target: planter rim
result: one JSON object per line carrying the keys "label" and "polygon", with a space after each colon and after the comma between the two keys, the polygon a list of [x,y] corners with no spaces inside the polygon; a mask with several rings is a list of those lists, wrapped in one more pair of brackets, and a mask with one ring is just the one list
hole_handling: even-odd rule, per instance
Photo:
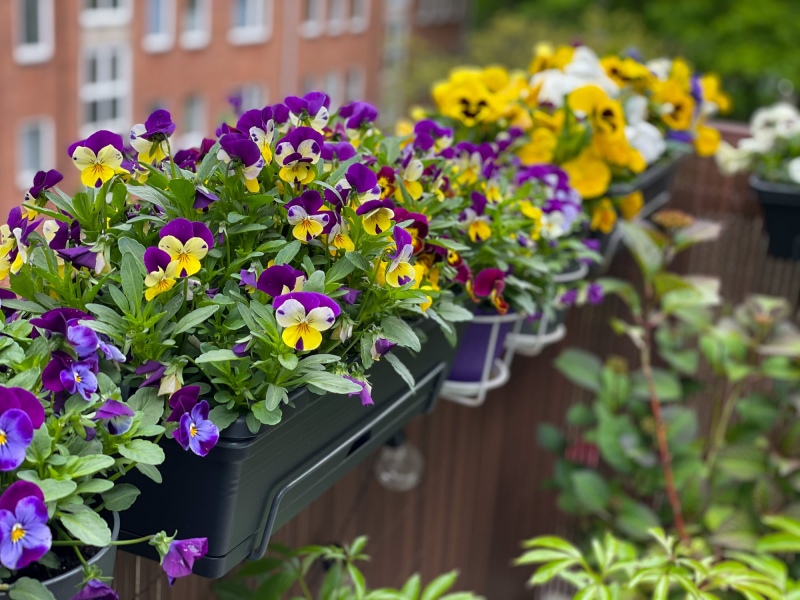
{"label": "planter rim", "polygon": [[554,275],[552,280],[557,283],[565,283],[583,279],[588,275],[589,267],[584,263],[578,263],[577,268],[571,268],[569,267],[563,271]]}
{"label": "planter rim", "polygon": [[776,193],[800,195],[800,185],[793,184],[782,182],[774,182],[763,179],[754,173],[749,176],[748,183],[754,190]]}
{"label": "planter rim", "polygon": [[685,152],[675,152],[663,157],[632,179],[628,181],[610,184],[605,195],[616,196],[625,196],[643,188],[651,181],[656,180],[664,175],[682,161],[686,154]]}
{"label": "planter rim", "polygon": [[[58,584],[72,576],[77,570],[82,569],[82,567],[77,567],[73,569],[53,578],[40,582],[45,585],[50,584]],[[118,512],[112,512],[113,517],[111,541],[117,541],[119,537],[120,527],[120,518]],[[103,548],[88,561],[88,565],[94,565],[110,551],[114,547],[110,545]]]}

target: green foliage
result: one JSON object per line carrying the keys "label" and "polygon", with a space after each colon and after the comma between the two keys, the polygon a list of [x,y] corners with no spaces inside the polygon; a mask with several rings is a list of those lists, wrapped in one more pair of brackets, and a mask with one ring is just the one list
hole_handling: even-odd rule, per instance
{"label": "green foliage", "polygon": [[[216,583],[213,588],[220,600],[277,600],[285,597],[324,600],[482,600],[469,592],[451,592],[459,573],[454,571],[441,575],[423,587],[420,575],[414,574],[401,589],[382,588],[370,590],[363,575],[355,563],[370,560],[363,552],[368,539],[363,536],[344,546],[307,546],[293,551],[280,545],[271,546],[266,557],[250,563],[236,573],[233,579]],[[313,579],[320,582],[314,591],[308,582]]]}

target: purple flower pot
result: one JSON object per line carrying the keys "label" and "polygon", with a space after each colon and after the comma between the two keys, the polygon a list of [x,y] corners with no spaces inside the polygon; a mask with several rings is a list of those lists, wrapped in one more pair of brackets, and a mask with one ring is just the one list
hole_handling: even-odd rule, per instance
{"label": "purple flower pot", "polygon": [[[453,381],[470,382],[478,382],[482,380],[487,354],[491,354],[493,362],[502,355],[507,334],[513,331],[518,315],[508,314],[503,316],[497,315],[486,316],[477,315],[475,320],[470,322],[464,334],[460,337],[456,353],[448,379]],[[497,334],[494,347],[490,347],[493,328],[497,327]]]}

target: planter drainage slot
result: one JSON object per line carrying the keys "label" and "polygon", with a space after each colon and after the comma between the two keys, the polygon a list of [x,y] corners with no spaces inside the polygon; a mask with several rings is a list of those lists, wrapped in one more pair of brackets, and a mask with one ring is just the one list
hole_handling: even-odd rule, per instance
{"label": "planter drainage slot", "polygon": [[370,430],[365,433],[353,442],[347,454],[347,457],[351,455],[369,441],[372,436],[372,431]]}
{"label": "planter drainage slot", "polygon": [[[431,411],[455,351],[433,321],[425,321],[417,325],[427,336],[423,352],[414,354],[402,349],[394,350],[414,376],[417,384],[412,392],[387,361],[378,361],[370,372],[375,406],[364,407],[357,398],[338,395],[317,396],[304,389],[291,393],[291,405],[282,406],[283,418],[278,425],[263,428],[256,434],[250,433],[242,417],[222,432],[217,446],[203,459],[185,451],[173,440],[161,440],[167,458],[162,466],[163,484],[157,484],[134,471],[127,477],[143,491],[134,505],[126,511],[121,539],[132,539],[161,529],[178,530],[183,538],[208,537],[209,554],[195,562],[194,573],[209,578],[221,578],[243,560],[262,556],[273,532],[290,520],[405,425],[414,415]],[[127,551],[153,558],[158,558],[147,544],[123,547]]]}

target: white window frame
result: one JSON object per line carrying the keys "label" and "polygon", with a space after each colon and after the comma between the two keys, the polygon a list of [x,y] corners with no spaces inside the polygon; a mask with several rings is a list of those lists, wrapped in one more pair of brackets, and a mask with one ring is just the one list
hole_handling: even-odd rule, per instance
{"label": "white window frame", "polygon": [[[16,135],[18,163],[16,181],[19,190],[28,190],[33,184],[33,178],[38,170],[46,170],[55,166],[55,125],[52,117],[44,115],[24,119],[18,123]],[[27,170],[23,164],[25,157],[22,146],[23,142],[23,134],[26,128],[36,123],[41,129],[40,149],[41,165],[33,170]]]}
{"label": "white window frame", "polygon": [[202,28],[195,30],[187,30],[186,26],[188,11],[186,0],[181,0],[182,4],[182,9],[180,12],[180,43],[183,48],[191,50],[203,48],[209,44],[211,39],[211,0],[197,0],[198,4],[198,11],[201,22]]}
{"label": "white window frame", "polygon": [[54,23],[53,0],[37,0],[39,19],[38,27],[39,41],[35,43],[27,43],[22,40],[22,33],[18,28],[22,23],[22,17],[23,13],[22,0],[14,0],[12,10],[12,26],[16,33],[16,40],[13,52],[13,57],[16,63],[22,65],[43,63],[51,59],[54,53]]}
{"label": "white window frame", "polygon": [[[316,3],[319,11],[318,17],[312,20],[308,19],[306,14],[301,14],[302,21],[300,27],[300,33],[302,37],[309,39],[319,37],[325,31],[327,2],[324,0],[308,0]],[[294,0],[304,3],[306,0]],[[303,7],[301,4],[301,13]]]}
{"label": "white window frame", "polygon": [[[126,25],[131,21],[132,13],[130,4],[131,0],[119,0],[120,6],[116,8],[106,8],[102,7],[95,9],[85,8],[85,0],[80,0],[82,4],[79,17],[79,21],[82,26],[86,28],[94,28],[117,27]],[[105,0],[98,0],[102,2]]]}
{"label": "white window frame", "polygon": [[[347,69],[344,80],[344,102],[361,101],[365,101],[367,76],[366,69],[361,65],[354,65]],[[353,90],[353,81],[357,82],[355,86],[357,90]]]}
{"label": "white window frame", "polygon": [[363,5],[363,14],[360,16],[353,15],[351,12],[350,23],[350,33],[357,34],[365,32],[369,26],[372,0],[351,0],[351,11],[358,1]]}
{"label": "white window frame", "polygon": [[[351,0],[328,0],[327,5],[328,10],[327,29],[327,34],[331,36],[337,36],[343,34],[347,27],[349,7],[351,4]],[[339,13],[337,16],[337,7]]]}
{"label": "white window frame", "polygon": [[[161,53],[169,51],[174,46],[175,36],[175,17],[176,13],[175,0],[159,0],[161,3],[162,17],[165,27],[164,31],[155,33],[146,31],[142,41],[142,47],[146,52],[155,53]],[[149,26],[149,4],[151,0],[140,0],[145,6],[145,27]]]}
{"label": "white window frame", "polygon": [[[243,111],[263,108],[268,102],[268,89],[263,83],[257,82],[249,82],[241,84],[236,90],[236,92],[241,98]],[[254,102],[247,102],[249,94],[253,96],[258,96],[258,100]]]}
{"label": "white window frame", "polygon": [[[248,45],[264,43],[271,37],[273,27],[274,11],[274,0],[246,0],[250,2],[255,2],[260,6],[261,18],[261,22],[244,26],[237,26],[232,23],[228,33],[228,41],[233,45]],[[233,10],[235,10],[235,4],[232,4]],[[233,20],[233,11],[231,14],[231,20]]]}
{"label": "white window frame", "polygon": [[335,70],[331,70],[325,75],[323,88],[330,98],[331,112],[336,110],[344,104],[343,100],[345,96],[345,90],[346,84],[340,72]]}
{"label": "white window frame", "polygon": [[[122,134],[126,131],[130,124],[131,58],[130,47],[124,43],[119,44],[100,44],[85,46],[82,50],[79,68],[78,106],[81,137],[87,137],[99,129],[107,129]],[[86,64],[91,53],[103,54],[108,52],[111,47],[119,51],[117,67],[119,71],[117,79],[110,81],[103,81],[91,83],[87,82]],[[116,119],[89,123],[85,123],[85,108],[87,103],[93,101],[104,100],[118,98],[119,113]]]}
{"label": "white window frame", "polygon": [[304,95],[313,91],[319,91],[323,87],[319,85],[319,80],[318,76],[311,74],[307,74],[302,77],[301,83],[302,88],[300,93]]}
{"label": "white window frame", "polygon": [[[185,130],[182,134],[180,140],[181,143],[180,148],[198,147],[202,142],[205,135],[208,124],[208,104],[205,97],[199,93],[194,93],[185,97],[182,108],[182,123]],[[199,112],[199,128],[194,130],[188,129],[188,113],[189,101],[193,99],[198,100]]]}

